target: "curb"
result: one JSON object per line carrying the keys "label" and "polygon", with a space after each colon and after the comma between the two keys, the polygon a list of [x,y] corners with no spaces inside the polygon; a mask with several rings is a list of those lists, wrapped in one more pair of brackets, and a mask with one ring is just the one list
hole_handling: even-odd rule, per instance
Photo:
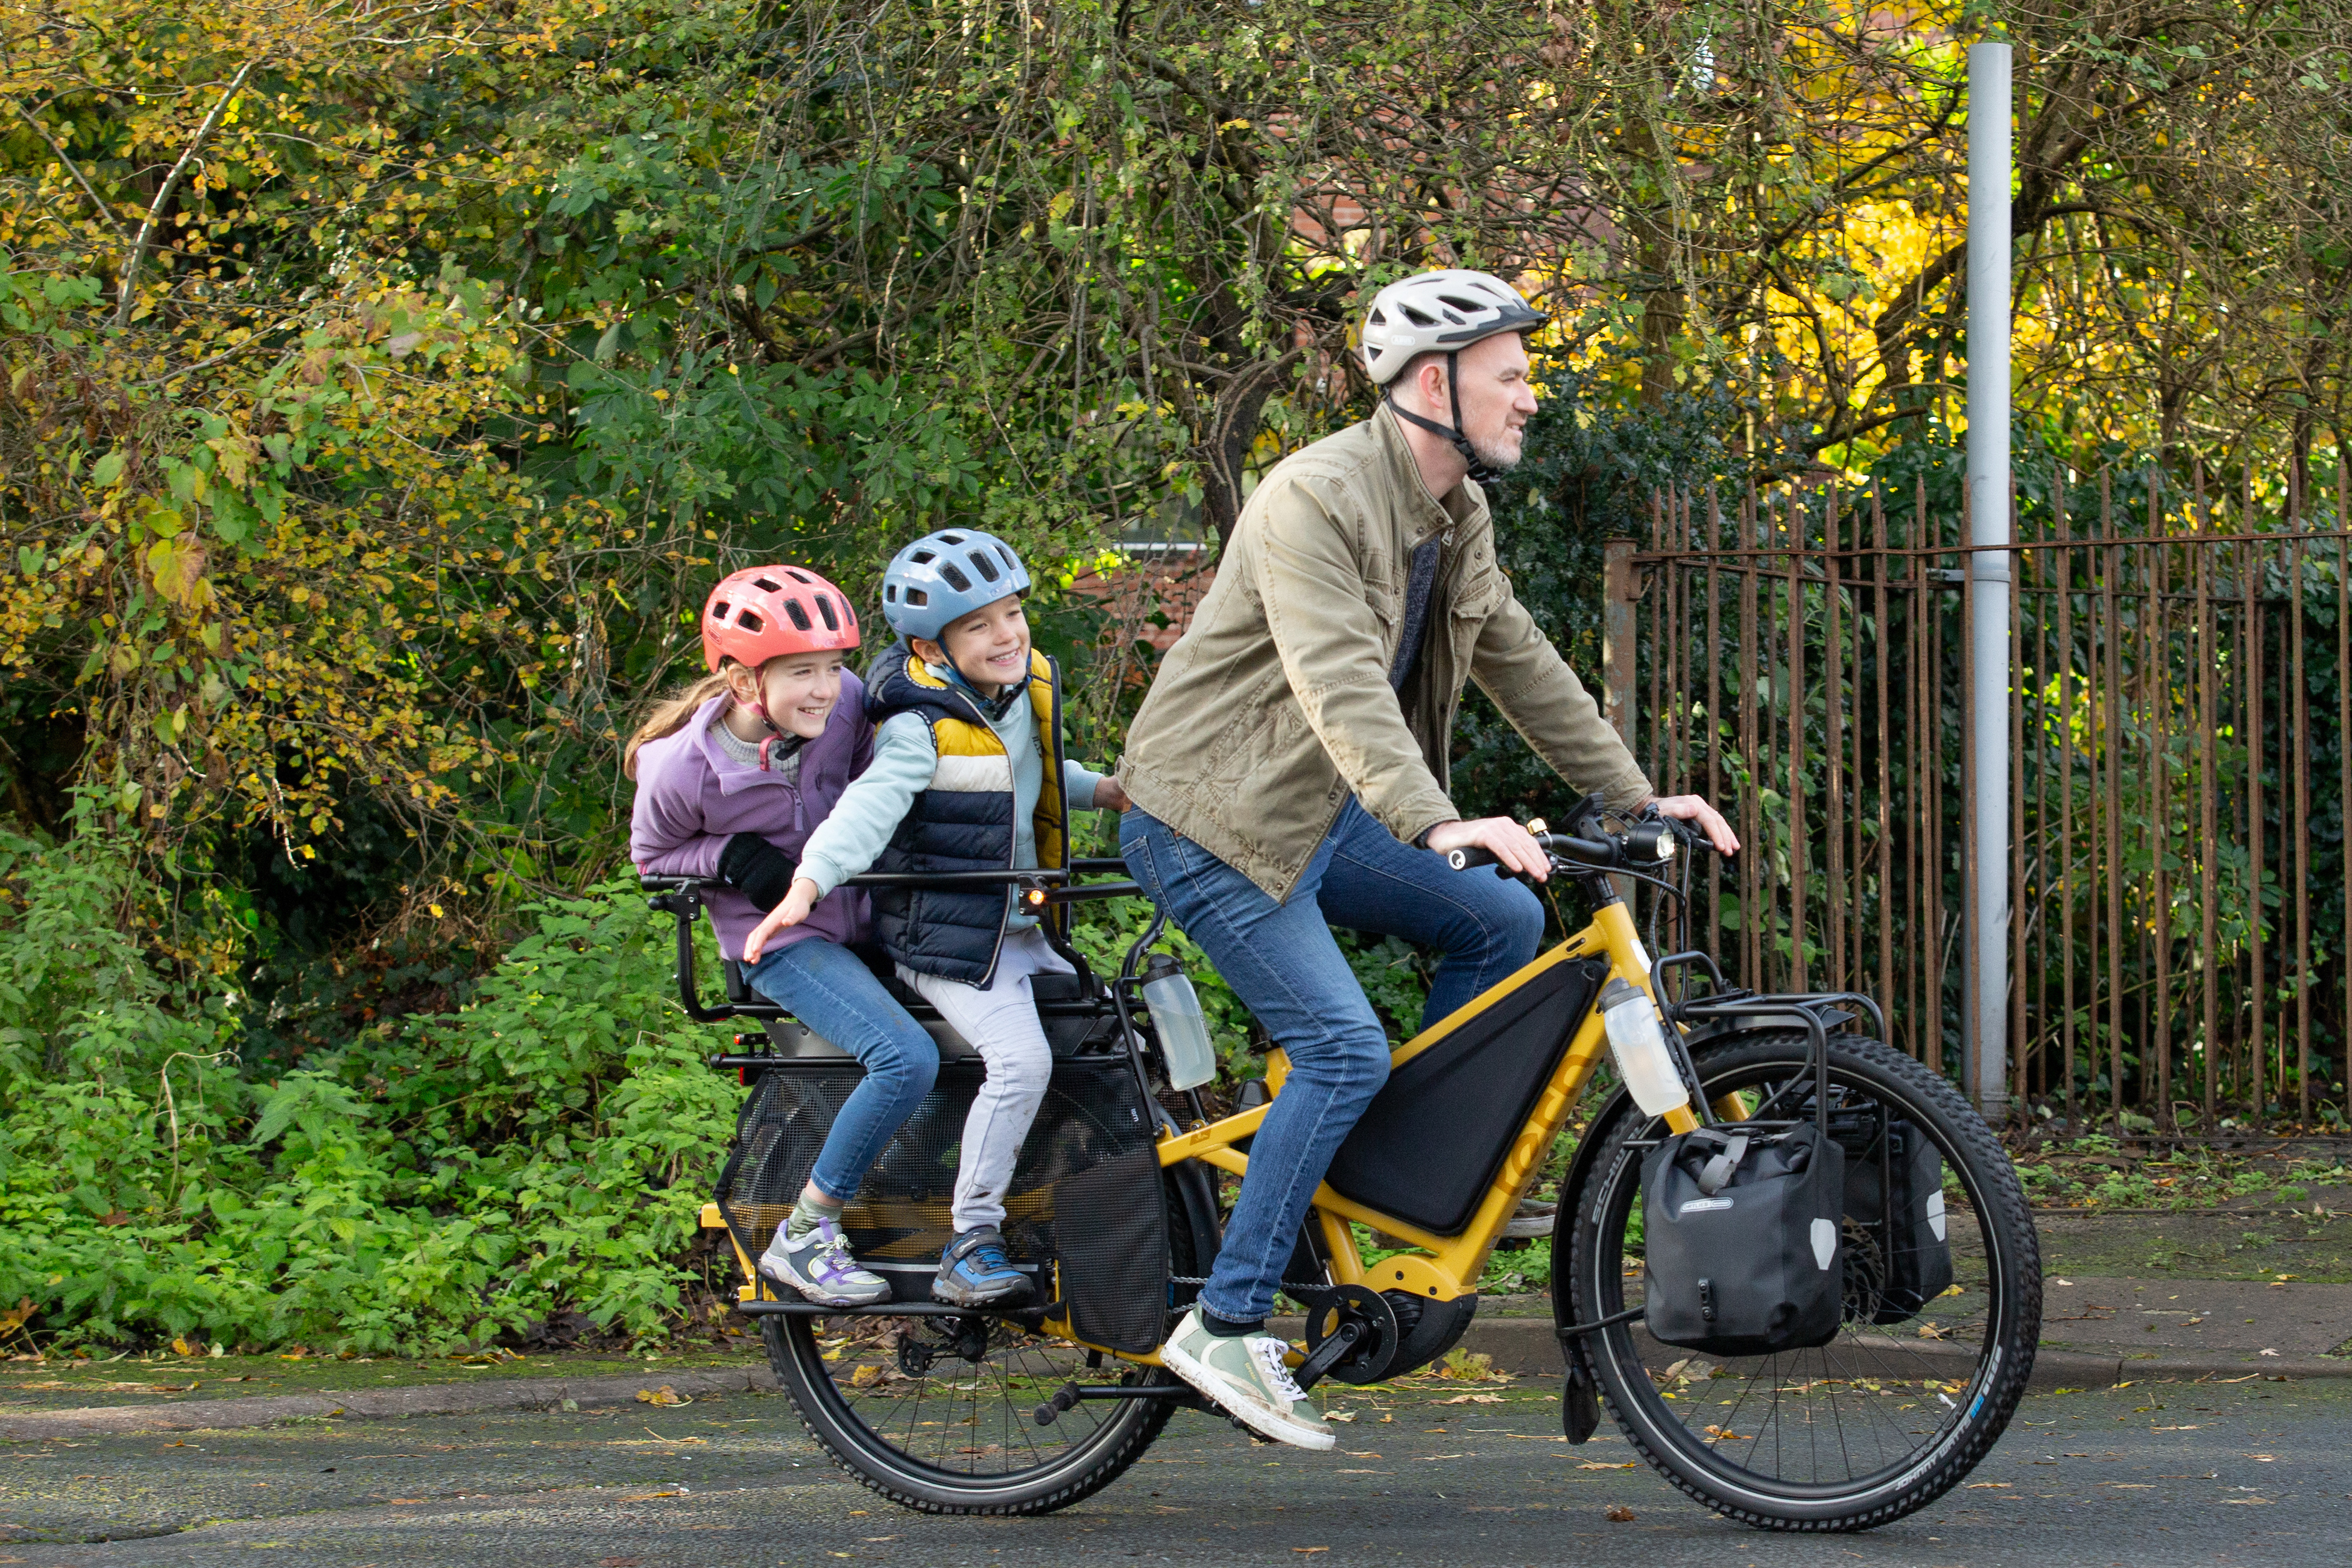
{"label": "curb", "polygon": [[[2059,1388],[2100,1390],[2124,1381],[2141,1382],[2161,1379],[2283,1378],[2352,1378],[2352,1360],[2274,1359],[2243,1362],[2196,1357],[2146,1358],[2044,1348],[2038,1352],[2027,1386],[2028,1393],[2045,1394]],[[1460,1343],[1469,1352],[1491,1356],[1496,1368],[1524,1377],[1563,1376],[1565,1365],[1549,1318],[1475,1319]],[[1269,1330],[1293,1339],[1304,1336],[1303,1318],[1270,1319]],[[1937,1359],[1935,1351],[1904,1342],[1905,1359]],[[1684,1353],[1652,1342],[1643,1347],[1648,1353],[1669,1358]],[[1947,1352],[1958,1369],[1973,1364],[1973,1357]],[[1917,1377],[1920,1372],[1889,1369],[1884,1375]]]}
{"label": "curb", "polygon": [[776,1388],[773,1373],[764,1366],[740,1371],[609,1375],[586,1379],[519,1378],[434,1386],[296,1395],[267,1395],[0,1415],[0,1438],[36,1439],[68,1434],[234,1429],[299,1419],[396,1419],[509,1410],[558,1409],[568,1400],[582,1408],[631,1404],[640,1393],[668,1387],[686,1398]]}
{"label": "curb", "polygon": [[[407,1388],[65,1409],[0,1415],[0,1439],[34,1440],[68,1435],[234,1429],[301,1419],[398,1419],[514,1410],[558,1410],[567,1399],[581,1408],[623,1405],[666,1385],[686,1398],[777,1389],[772,1371],[761,1366],[738,1371],[610,1375],[589,1379],[527,1378]],[[2352,1361],[2273,1359],[2255,1363],[2204,1358],[2143,1358],[2043,1348],[2036,1357],[2027,1393],[2109,1388],[2124,1381],[2324,1378],[2352,1378]],[[1524,1377],[1560,1377],[1565,1366],[1549,1318],[1474,1320],[1460,1347],[1491,1358],[1496,1368]],[[1290,1339],[1304,1335],[1303,1319],[1270,1319],[1269,1330]],[[1935,1355],[1922,1347],[1904,1346],[1907,1357]]]}

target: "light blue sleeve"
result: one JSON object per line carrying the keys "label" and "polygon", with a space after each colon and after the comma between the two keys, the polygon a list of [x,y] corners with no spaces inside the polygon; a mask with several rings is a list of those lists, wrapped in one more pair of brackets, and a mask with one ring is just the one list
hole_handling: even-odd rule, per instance
{"label": "light blue sleeve", "polygon": [[1093,809],[1095,805],[1095,790],[1106,775],[1090,771],[1075,760],[1066,759],[1063,765],[1063,783],[1066,809],[1072,810]]}
{"label": "light blue sleeve", "polygon": [[872,760],[866,771],[849,784],[829,815],[809,837],[799,860],[798,875],[815,882],[821,896],[831,893],[843,880],[869,869],[908,810],[917,794],[929,785],[937,771],[937,754],[930,726],[919,712],[894,714],[877,729]]}

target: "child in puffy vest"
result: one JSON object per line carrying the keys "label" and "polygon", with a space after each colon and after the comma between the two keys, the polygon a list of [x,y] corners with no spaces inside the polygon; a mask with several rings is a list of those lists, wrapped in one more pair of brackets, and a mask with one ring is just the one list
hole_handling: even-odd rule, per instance
{"label": "child in puffy vest", "polygon": [[[930,533],[900,552],[885,571],[884,616],[901,637],[868,671],[866,710],[877,727],[873,760],[804,845],[789,894],[750,937],[744,954],[754,959],[771,934],[793,931],[848,879],[875,865],[892,874],[1065,867],[1070,808],[1126,808],[1122,788],[1062,756],[1058,673],[1052,660],[1033,649],[1021,600],[1031,580],[1012,549],[986,533],[957,529]],[[952,1305],[1017,1304],[1032,1289],[1009,1260],[1001,1232],[1014,1162],[1046,1089],[1052,1058],[1032,994],[1032,975],[1072,972],[1007,886],[875,889],[876,931],[899,973],[982,1055],[987,1074],[966,1121],[953,1201],[954,1238],[941,1258],[932,1294]]]}
{"label": "child in puffy vest", "polygon": [[[629,853],[641,873],[719,880],[727,886],[703,899],[723,952],[740,953],[762,917],[787,898],[798,857],[872,754],[873,737],[859,679],[844,668],[845,654],[859,646],[858,626],[845,596],[826,580],[799,568],[770,564],[729,575],[712,591],[702,617],[707,678],[658,705],[629,743],[624,768],[636,782]],[[854,1263],[839,1228],[842,1209],[896,1131],[934,1086],[939,1059],[934,1041],[850,948],[870,937],[870,909],[857,889],[837,889],[803,911],[792,931],[756,942],[747,983],[857,1058],[866,1073],[836,1115],[802,1196],[758,1264],[763,1276],[825,1306],[851,1307],[889,1300],[889,1282]]]}

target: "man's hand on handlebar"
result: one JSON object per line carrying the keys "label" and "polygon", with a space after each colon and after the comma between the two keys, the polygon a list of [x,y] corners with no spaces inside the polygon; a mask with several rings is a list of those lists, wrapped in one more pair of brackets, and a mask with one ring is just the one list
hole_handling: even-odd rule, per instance
{"label": "man's hand on handlebar", "polygon": [[1702,832],[1719,854],[1727,857],[1737,855],[1740,847],[1736,835],[1726,818],[1703,797],[1696,795],[1654,797],[1644,804],[1664,816],[1693,824]]}
{"label": "man's hand on handlebar", "polygon": [[797,925],[805,920],[819,897],[816,884],[807,877],[794,879],[785,899],[765,916],[746,940],[742,956],[746,964],[757,964],[767,942],[781,931]]}
{"label": "man's hand on handlebar", "polygon": [[1426,847],[1441,854],[1457,848],[1482,847],[1511,873],[1527,876],[1539,882],[1548,879],[1550,867],[1547,853],[1526,827],[1507,816],[1443,822],[1429,830],[1423,839]]}

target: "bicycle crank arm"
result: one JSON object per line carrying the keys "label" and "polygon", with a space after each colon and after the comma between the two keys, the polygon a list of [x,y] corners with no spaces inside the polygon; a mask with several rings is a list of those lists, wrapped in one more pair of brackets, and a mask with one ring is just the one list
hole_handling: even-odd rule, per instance
{"label": "bicycle crank arm", "polygon": [[1032,1417],[1040,1427],[1051,1426],[1064,1413],[1088,1400],[1118,1400],[1163,1399],[1198,1406],[1200,1398],[1188,1384],[1136,1385],[1123,1384],[1086,1385],[1071,1382],[1034,1410]]}

